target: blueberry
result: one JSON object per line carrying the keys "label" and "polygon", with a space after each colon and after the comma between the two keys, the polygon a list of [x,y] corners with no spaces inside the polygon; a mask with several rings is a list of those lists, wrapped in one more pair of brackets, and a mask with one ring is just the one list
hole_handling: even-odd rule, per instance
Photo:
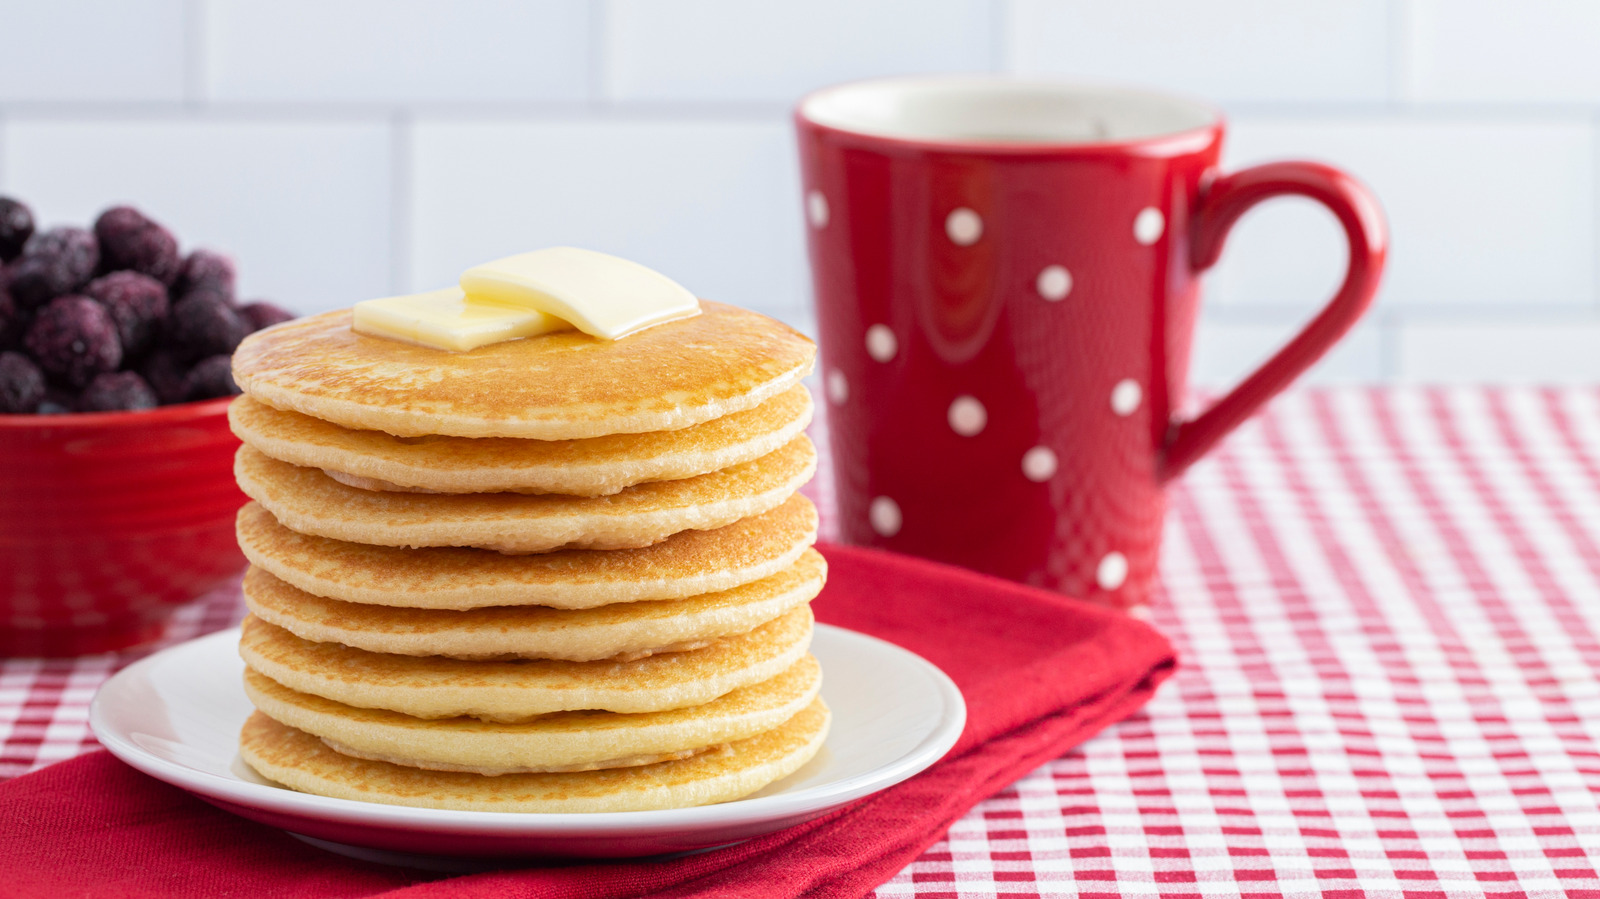
{"label": "blueberry", "polygon": [[12,198],[0,196],[0,262],[9,262],[21,254],[24,245],[34,231],[34,220],[31,210],[24,204]]}
{"label": "blueberry", "polygon": [[156,394],[140,375],[130,370],[103,374],[96,376],[78,397],[75,407],[76,411],[87,412],[129,411],[155,408],[158,404]]}
{"label": "blueberry", "polygon": [[6,287],[4,273],[0,271],[0,350],[20,348],[22,336],[29,324],[30,316],[24,311],[18,308]]}
{"label": "blueberry", "polygon": [[179,360],[168,351],[159,348],[148,356],[138,365],[137,370],[154,391],[160,403],[164,405],[183,401],[186,388],[185,377],[187,369]]}
{"label": "blueberry", "polygon": [[20,353],[10,352],[0,352],[0,413],[15,414],[33,412],[45,397],[46,384],[44,374],[33,361]]}
{"label": "blueberry", "polygon": [[234,309],[213,294],[200,292],[185,297],[173,304],[166,323],[167,345],[180,359],[196,359],[221,354],[230,354],[249,331],[249,327]]}
{"label": "blueberry", "polygon": [[70,295],[54,299],[37,314],[25,337],[25,347],[44,371],[74,387],[83,387],[99,374],[116,370],[122,361],[122,350],[115,323],[107,308],[84,296]]}
{"label": "blueberry", "polygon": [[205,249],[196,249],[186,258],[174,294],[180,297],[199,290],[222,294],[231,304],[235,294],[235,268],[231,257]]}
{"label": "blueberry", "polygon": [[186,291],[179,291],[175,289],[170,295],[174,298],[174,303],[193,298],[202,297],[237,311],[235,297],[230,293],[226,293],[212,286],[201,285]]}
{"label": "blueberry", "polygon": [[84,229],[61,227],[33,234],[24,246],[21,254],[8,270],[10,292],[17,303],[25,309],[35,309],[53,298],[72,293],[90,280],[100,260],[100,252],[94,236]]}
{"label": "blueberry", "polygon": [[176,239],[168,230],[130,206],[119,206],[106,210],[94,223],[94,232],[99,241],[105,270],[133,270],[150,276],[169,286],[177,280],[183,265]]}
{"label": "blueberry", "polygon": [[240,316],[247,324],[252,332],[296,318],[294,314],[276,305],[263,301],[256,301],[238,308],[238,312]]}
{"label": "blueberry", "polygon": [[6,318],[0,319],[0,351],[8,350],[21,352],[25,352],[24,340],[27,332],[31,326],[34,315],[26,310],[16,309],[14,313]]}
{"label": "blueberry", "polygon": [[213,355],[198,362],[188,373],[185,380],[185,401],[193,401],[241,394],[231,372],[231,357],[227,355]]}
{"label": "blueberry", "polygon": [[13,351],[26,354],[28,351],[25,344],[26,335],[32,324],[34,316],[24,313],[20,314],[8,323],[0,326],[0,351]]}
{"label": "blueberry", "polygon": [[131,358],[139,356],[152,346],[169,311],[169,302],[166,287],[154,278],[134,271],[117,271],[94,280],[84,288],[83,293],[106,307],[115,321],[125,357]]}

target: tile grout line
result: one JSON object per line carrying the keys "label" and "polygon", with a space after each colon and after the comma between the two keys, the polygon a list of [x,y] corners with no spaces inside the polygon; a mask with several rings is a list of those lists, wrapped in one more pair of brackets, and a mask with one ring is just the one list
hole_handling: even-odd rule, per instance
{"label": "tile grout line", "polygon": [[1506,125],[1569,123],[1587,118],[1596,108],[1596,103],[1573,101],[1435,100],[1431,101],[1302,100],[1298,101],[1224,99],[1217,101],[1233,117],[1244,116],[1277,117],[1292,121],[1317,120],[1381,119],[1394,122],[1430,124],[1439,123],[1464,123]]}
{"label": "tile grout line", "polygon": [[412,101],[198,101],[63,101],[0,101],[0,110],[42,121],[81,121],[87,119],[148,122],[193,119],[198,112],[215,121],[348,121],[353,118],[381,118],[400,108],[414,115],[461,121],[521,121],[534,120],[556,122],[620,120],[661,121],[768,121],[789,111],[788,101],[631,101],[622,103],[579,101],[494,101],[472,102]]}
{"label": "tile grout line", "polygon": [[[577,119],[710,120],[749,121],[784,115],[790,108],[788,100],[610,100],[603,97],[577,101],[421,101],[209,100],[202,96],[192,101],[108,100],[0,101],[0,110],[40,120],[79,120],[83,119],[142,120],[192,117],[197,111],[218,120],[343,119],[384,115],[398,106],[414,114],[461,120],[502,119],[536,119],[560,122]],[[1394,124],[1558,125],[1594,122],[1597,104],[1439,102],[1392,107],[1384,103],[1306,101],[1301,103],[1232,101],[1224,103],[1231,118],[1269,118],[1290,123],[1321,120],[1381,119]],[[204,94],[202,72],[189,89]],[[590,71],[590,81],[605,81],[603,73]]]}
{"label": "tile grout line", "polygon": [[[1492,303],[1398,305],[1374,310],[1368,320],[1375,320],[1380,315],[1393,324],[1437,324],[1442,322],[1503,323],[1510,319],[1534,323],[1599,322],[1593,304],[1496,302]],[[1262,303],[1228,303],[1212,302],[1205,309],[1205,318],[1213,323],[1232,326],[1251,325],[1286,327],[1305,320],[1306,309]]]}

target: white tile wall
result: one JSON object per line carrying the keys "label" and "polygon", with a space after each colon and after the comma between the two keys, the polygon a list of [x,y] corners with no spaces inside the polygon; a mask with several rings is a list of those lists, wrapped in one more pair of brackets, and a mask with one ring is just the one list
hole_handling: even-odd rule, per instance
{"label": "white tile wall", "polygon": [[1600,101],[1600,7],[1590,0],[1408,0],[1404,26],[1412,37],[1404,73],[1407,97],[1413,100],[1542,104],[1549,103],[1593,104]]}
{"label": "white tile wall", "polygon": [[[1318,381],[1600,378],[1600,236],[1597,232],[1600,92],[1600,8],[1587,0],[1319,0],[1290,4],[1261,0],[773,0],[52,0],[0,0],[0,191],[34,201],[46,222],[85,221],[109,202],[131,200],[173,226],[187,244],[212,244],[238,255],[245,289],[308,311],[449,280],[463,264],[536,244],[577,243],[613,250],[667,270],[704,294],[754,306],[806,326],[808,293],[788,108],[799,94],[831,82],[891,73],[973,70],[1139,83],[1214,97],[1234,118],[1229,165],[1297,155],[1338,163],[1368,181],[1386,204],[1394,232],[1392,267],[1377,313],[1315,371]],[[1245,218],[1212,276],[1196,353],[1196,382],[1230,383],[1332,292],[1344,259],[1338,229],[1311,204],[1284,199]]]}
{"label": "white tile wall", "polygon": [[588,98],[590,74],[589,12],[583,0],[394,0],[207,0],[203,11],[206,97],[216,100],[402,102],[582,101]]}
{"label": "white tile wall", "polygon": [[59,120],[18,117],[6,121],[5,174],[0,191],[27,198],[44,224],[88,224],[104,206],[132,202],[173,229],[185,248],[208,245],[234,254],[240,267],[240,290],[247,297],[266,297],[305,312],[335,307],[386,292],[390,281],[391,160],[387,122],[372,119],[362,122],[192,120],[176,116],[137,120],[81,119]]}
{"label": "white tile wall", "polygon": [[690,120],[646,121],[581,118],[533,123],[474,122],[424,119],[416,124],[413,153],[412,261],[410,286],[421,289],[452,283],[464,267],[539,245],[579,245],[624,256],[660,270],[707,298],[792,314],[807,302],[798,185],[788,125],[780,119],[749,121]]}
{"label": "white tile wall", "polygon": [[[1270,323],[1236,323],[1228,321],[1203,321],[1197,331],[1191,374],[1193,383],[1215,387],[1231,386],[1255,370],[1279,349],[1298,331],[1303,323],[1290,318]],[[1324,385],[1372,383],[1381,380],[1384,374],[1383,334],[1375,319],[1358,325],[1303,376],[1304,383]]]}
{"label": "white tile wall", "polygon": [[1143,84],[1192,93],[1224,101],[1380,101],[1386,98],[1389,81],[1389,15],[1386,0],[1343,0],[1315,3],[1286,3],[1279,0],[1117,0],[1017,0],[1011,5],[1007,42],[1012,68],[1021,73]]}
{"label": "white tile wall", "polygon": [[744,0],[612,0],[607,9],[608,95],[617,100],[765,101],[786,104],[815,87],[860,78],[934,70],[986,71],[995,66],[994,5],[983,0],[920,0],[914,6],[881,0],[813,0],[809,2],[751,3]]}
{"label": "white tile wall", "polygon": [[[1382,200],[1391,228],[1393,243],[1383,302],[1395,306],[1588,305],[1594,303],[1595,147],[1593,123],[1581,117],[1491,117],[1470,119],[1404,116],[1273,119],[1255,115],[1239,115],[1224,159],[1230,168],[1273,159],[1306,158],[1335,163],[1364,181]],[[1216,294],[1220,302],[1305,305],[1325,299],[1343,264],[1342,237],[1324,211],[1303,207],[1275,214],[1270,226],[1252,230],[1220,267]]]}
{"label": "white tile wall", "polygon": [[105,101],[172,101],[184,98],[186,63],[185,0],[53,0],[47,3],[4,0],[0,7],[0,102]]}
{"label": "white tile wall", "polygon": [[1236,222],[1218,264],[1204,277],[1208,302],[1218,306],[1308,310],[1329,300],[1342,279],[1348,256],[1346,236],[1328,209],[1310,200],[1293,196],[1268,200]]}
{"label": "white tile wall", "polygon": [[1396,339],[1399,361],[1397,378],[1410,382],[1438,382],[1579,383],[1600,381],[1600,322],[1589,316],[1538,315],[1513,318],[1475,319],[1453,322],[1423,321],[1409,322],[1398,328]]}

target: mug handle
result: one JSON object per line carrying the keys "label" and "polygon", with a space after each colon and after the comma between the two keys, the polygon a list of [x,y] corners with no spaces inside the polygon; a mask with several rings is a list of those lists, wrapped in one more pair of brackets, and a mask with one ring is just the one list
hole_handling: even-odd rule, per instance
{"label": "mug handle", "polygon": [[1175,478],[1314,363],[1344,335],[1371,305],[1385,264],[1388,239],[1381,208],[1369,191],[1352,177],[1335,168],[1318,163],[1294,161],[1265,164],[1218,177],[1203,190],[1190,224],[1190,265],[1197,274],[1213,266],[1232,227],[1247,210],[1266,199],[1284,195],[1299,195],[1320,202],[1336,216],[1349,241],[1349,260],[1343,283],[1328,304],[1283,348],[1195,419],[1172,422],[1159,456],[1158,471],[1161,481]]}

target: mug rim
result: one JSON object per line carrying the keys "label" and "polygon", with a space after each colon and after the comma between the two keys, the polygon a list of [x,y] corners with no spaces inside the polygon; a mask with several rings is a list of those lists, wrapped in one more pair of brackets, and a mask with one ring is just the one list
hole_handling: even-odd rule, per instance
{"label": "mug rim", "polygon": [[[895,76],[862,79],[826,86],[803,95],[792,111],[797,124],[851,138],[912,149],[973,153],[997,153],[1010,155],[1127,152],[1164,156],[1196,151],[1210,143],[1226,126],[1226,116],[1215,104],[1184,94],[1122,84],[1066,80],[1018,78],[1001,74],[962,74]],[[912,135],[889,128],[882,129],[855,127],[816,115],[816,105],[843,93],[875,88],[939,88],[966,90],[990,88],[1009,89],[1019,93],[1114,96],[1187,105],[1192,112],[1205,118],[1202,123],[1146,135],[1098,140],[1053,139],[1048,137],[1019,139]]]}

